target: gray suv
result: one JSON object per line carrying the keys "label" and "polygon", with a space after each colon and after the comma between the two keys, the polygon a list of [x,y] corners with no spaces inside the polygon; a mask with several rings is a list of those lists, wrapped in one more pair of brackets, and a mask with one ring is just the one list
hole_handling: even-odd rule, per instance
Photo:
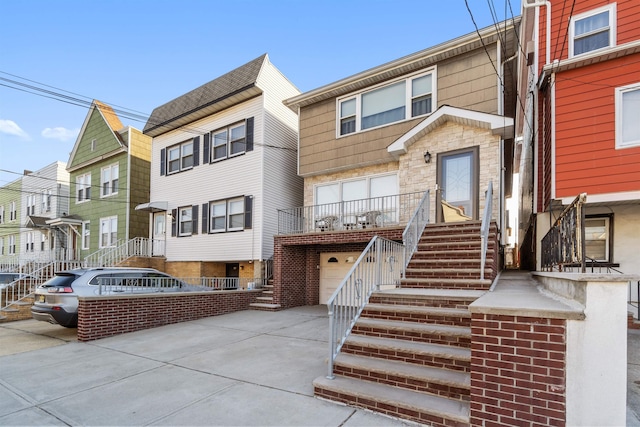
{"label": "gray suv", "polygon": [[60,325],[66,327],[76,327],[78,318],[78,296],[113,295],[131,293],[170,292],[180,291],[188,285],[173,277],[154,269],[142,268],[111,267],[103,268],[75,269],[56,273],[54,277],[48,280],[38,287],[35,292],[35,302],[31,309],[31,314],[34,319]]}

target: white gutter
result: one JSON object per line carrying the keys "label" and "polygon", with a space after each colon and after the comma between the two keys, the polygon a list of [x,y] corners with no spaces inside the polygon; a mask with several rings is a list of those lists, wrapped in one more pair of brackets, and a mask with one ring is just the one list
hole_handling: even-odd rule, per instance
{"label": "white gutter", "polygon": [[[523,8],[527,9],[528,8],[544,6],[546,7],[546,61],[545,65],[550,64],[550,42],[551,20],[551,2],[547,0],[537,1],[533,3],[528,3],[527,0],[524,0],[522,4]],[[536,23],[536,33],[539,26],[537,21]]]}

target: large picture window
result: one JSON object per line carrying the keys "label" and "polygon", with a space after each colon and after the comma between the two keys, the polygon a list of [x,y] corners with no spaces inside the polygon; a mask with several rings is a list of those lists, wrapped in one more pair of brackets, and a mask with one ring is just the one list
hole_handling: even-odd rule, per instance
{"label": "large picture window", "polygon": [[569,56],[571,57],[583,54],[604,48],[614,46],[616,42],[615,37],[615,3],[614,4],[585,13],[576,16],[571,19],[570,28],[570,33]]}
{"label": "large picture window", "polygon": [[615,92],[616,98],[616,148],[623,148],[640,146],[640,120],[637,119],[640,117],[640,82],[638,84],[620,88],[617,88]]}
{"label": "large picture window", "polygon": [[338,121],[338,135],[345,135],[429,114],[433,111],[435,90],[433,89],[435,70],[378,87],[371,90],[342,98],[337,101]]}

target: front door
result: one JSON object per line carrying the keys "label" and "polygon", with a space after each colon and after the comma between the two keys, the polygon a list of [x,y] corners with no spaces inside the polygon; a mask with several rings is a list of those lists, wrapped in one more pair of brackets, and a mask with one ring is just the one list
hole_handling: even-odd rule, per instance
{"label": "front door", "polygon": [[473,147],[468,149],[458,150],[438,155],[438,173],[437,178],[438,190],[436,194],[437,222],[449,222],[462,221],[478,218],[478,176],[479,172],[478,147]]}
{"label": "front door", "polygon": [[226,282],[224,286],[225,289],[237,289],[239,286],[239,263],[226,263]]}
{"label": "front door", "polygon": [[162,211],[163,212],[155,212],[153,215],[153,226],[152,249],[152,256],[165,256],[165,247],[166,225],[166,212]]}

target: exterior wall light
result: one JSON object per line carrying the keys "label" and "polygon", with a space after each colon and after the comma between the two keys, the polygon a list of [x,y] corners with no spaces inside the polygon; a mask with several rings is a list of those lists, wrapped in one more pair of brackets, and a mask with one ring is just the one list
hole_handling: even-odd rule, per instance
{"label": "exterior wall light", "polygon": [[430,163],[431,159],[431,153],[427,151],[423,153],[425,163]]}

